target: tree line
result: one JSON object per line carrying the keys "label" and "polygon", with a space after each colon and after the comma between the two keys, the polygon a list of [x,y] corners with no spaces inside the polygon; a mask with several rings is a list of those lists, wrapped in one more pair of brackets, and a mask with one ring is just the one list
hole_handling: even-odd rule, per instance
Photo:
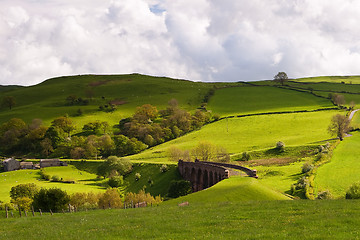
{"label": "tree line", "polygon": [[138,153],[149,147],[165,142],[183,135],[198,128],[211,121],[216,120],[209,112],[202,110],[197,110],[192,114],[180,108],[176,99],[170,100],[166,109],[159,111],[156,106],[146,104],[137,108],[133,116],[120,120],[118,125],[113,128],[105,121],[94,121],[86,123],[82,128],[81,132],[74,133],[77,128],[71,119],[67,116],[58,117],[51,122],[50,126],[45,126],[40,119],[34,119],[30,124],[26,124],[22,119],[14,118],[0,125],[0,153],[7,155],[42,157],[59,157],[79,159],[82,158],[96,158],[100,156],[106,157],[111,155],[124,156]]}

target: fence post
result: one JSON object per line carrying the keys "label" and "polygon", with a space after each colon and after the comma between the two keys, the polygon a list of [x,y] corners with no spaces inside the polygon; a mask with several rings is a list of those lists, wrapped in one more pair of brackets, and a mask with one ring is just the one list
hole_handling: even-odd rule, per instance
{"label": "fence post", "polygon": [[8,218],[8,207],[6,205],[5,209],[6,211],[6,218]]}
{"label": "fence post", "polygon": [[27,212],[24,208],[24,213],[27,218]]}
{"label": "fence post", "polygon": [[42,216],[42,212],[40,208],[39,210],[40,214],[40,216]]}
{"label": "fence post", "polygon": [[34,207],[32,205],[32,215],[35,216]]}
{"label": "fence post", "polygon": [[68,207],[70,214],[71,212],[71,206],[69,202]]}
{"label": "fence post", "polygon": [[11,217],[14,217],[13,212],[14,211],[9,212],[11,213]]}
{"label": "fence post", "polygon": [[51,209],[50,210],[50,214],[53,215],[53,213]]}

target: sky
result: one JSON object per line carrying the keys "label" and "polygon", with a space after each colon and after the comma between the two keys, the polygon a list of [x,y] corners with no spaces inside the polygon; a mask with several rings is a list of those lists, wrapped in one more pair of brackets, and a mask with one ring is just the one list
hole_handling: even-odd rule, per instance
{"label": "sky", "polygon": [[352,0],[185,0],[178,1],[170,0],[0,0],[0,85],[34,85],[52,77],[83,74],[119,74],[136,73],[185,79],[196,81],[245,81],[271,79],[280,71],[286,72],[290,78],[331,75],[360,75],[360,1]]}

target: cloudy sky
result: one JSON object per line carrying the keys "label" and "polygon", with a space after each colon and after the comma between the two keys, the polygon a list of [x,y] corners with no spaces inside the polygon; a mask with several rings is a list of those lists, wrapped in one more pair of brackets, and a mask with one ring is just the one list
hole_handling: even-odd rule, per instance
{"label": "cloudy sky", "polygon": [[360,1],[350,0],[185,0],[178,1],[172,0],[0,0],[0,84],[5,85],[9,84],[32,85],[56,76],[95,73],[101,74],[121,73],[139,73],[160,76],[206,81],[226,81],[272,79],[277,72],[284,71],[292,78],[308,76],[331,75],[360,75]]}

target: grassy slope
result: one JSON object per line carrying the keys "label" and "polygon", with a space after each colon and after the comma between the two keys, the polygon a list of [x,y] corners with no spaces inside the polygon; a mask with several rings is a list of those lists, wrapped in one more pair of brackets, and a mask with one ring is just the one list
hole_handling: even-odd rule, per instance
{"label": "grassy slope", "polygon": [[290,194],[290,189],[292,184],[296,183],[298,179],[302,176],[301,168],[304,163],[305,162],[299,161],[283,166],[276,165],[270,166],[263,166],[249,167],[253,169],[256,169],[259,177],[258,181],[266,186],[267,186],[280,192]]}
{"label": "grassy slope", "polygon": [[221,115],[222,116],[230,116],[240,114],[245,114],[269,112],[291,111],[304,110],[312,110],[322,108],[333,107],[332,103],[328,100],[322,98],[318,98],[308,93],[305,93],[272,87],[263,87],[246,86],[242,87],[237,87],[221,89],[217,90],[209,103],[207,108],[213,112]]}
{"label": "grassy slope", "polygon": [[277,141],[283,141],[288,146],[295,146],[311,144],[319,141],[323,141],[331,138],[326,130],[332,116],[339,112],[337,111],[322,111],[322,112],[288,114],[275,115],[257,116],[242,118],[234,118],[226,119],[207,125],[196,131],[179,138],[152,148],[144,152],[130,157],[131,159],[144,160],[152,162],[167,162],[168,149],[172,146],[176,146],[182,149],[190,149],[195,147],[199,142],[206,141],[225,147],[230,153],[235,154],[241,153],[245,151],[273,148]]}
{"label": "grassy slope", "polygon": [[103,191],[104,187],[97,186],[99,182],[95,174],[91,174],[87,172],[77,170],[74,166],[69,166],[67,167],[54,167],[46,168],[45,172],[51,175],[51,176],[56,175],[65,180],[75,180],[77,184],[70,184],[60,183],[38,180],[40,178],[39,173],[38,175],[39,170],[25,170],[8,172],[4,172],[0,173],[0,200],[6,202],[10,201],[9,193],[12,186],[24,183],[34,183],[40,187],[47,187],[45,188],[57,187],[61,188],[65,190],[69,193],[82,192],[96,192]]}
{"label": "grassy slope", "polygon": [[338,201],[256,201],[231,203],[227,202],[215,203],[199,203],[191,204],[187,207],[167,206],[139,209],[115,210],[102,210],[65,214],[60,213],[53,216],[49,215],[8,219],[0,218],[0,235],[5,239],[30,239],[170,239],[305,239],[356,239],[359,235],[358,227],[360,223],[360,208],[359,201],[349,201],[342,200]]}
{"label": "grassy slope", "polygon": [[[10,95],[15,97],[17,104],[11,111],[4,109],[0,109],[0,123],[15,117],[21,118],[28,122],[35,118],[41,118],[48,124],[53,118],[67,114],[73,116],[80,107],[84,111],[84,115],[80,117],[74,117],[74,121],[81,127],[85,123],[89,122],[91,118],[95,119],[108,121],[112,124],[116,124],[122,118],[130,116],[135,110],[137,106],[149,103],[155,105],[160,109],[165,108],[169,100],[173,98],[177,99],[181,107],[189,110],[193,110],[199,107],[204,96],[208,90],[213,84],[146,76],[134,74],[132,75],[91,75],[64,77],[51,79],[34,86],[17,89],[4,93],[4,95]],[[87,98],[85,93],[87,89],[93,89],[94,97],[88,106],[65,106],[65,99],[70,95],[75,95],[78,97]],[[127,102],[119,107],[114,113],[106,113],[98,111],[98,106],[115,99]],[[103,82],[104,83],[90,88],[91,84]]]}
{"label": "grassy slope", "polygon": [[360,76],[319,76],[321,77],[316,77],[302,78],[296,79],[296,81],[305,82],[324,82],[339,83],[343,82],[348,84],[349,83],[356,84],[360,84]]}
{"label": "grassy slope", "polygon": [[234,176],[227,179],[221,181],[215,185],[205,190],[201,191],[182,197],[166,202],[166,204],[172,204],[175,202],[183,202],[188,201],[190,204],[195,203],[220,202],[234,202],[254,200],[254,201],[267,200],[291,200],[282,194],[264,186],[256,179],[248,177]]}
{"label": "grassy slope", "polygon": [[359,173],[360,169],[360,162],[358,157],[360,154],[360,133],[356,133],[351,137],[345,138],[343,142],[339,144],[337,148],[334,150],[333,155],[331,162],[324,165],[319,168],[316,175],[315,182],[319,191],[328,189],[336,197],[345,197],[346,191],[351,184],[355,182],[360,181],[360,177]]}

